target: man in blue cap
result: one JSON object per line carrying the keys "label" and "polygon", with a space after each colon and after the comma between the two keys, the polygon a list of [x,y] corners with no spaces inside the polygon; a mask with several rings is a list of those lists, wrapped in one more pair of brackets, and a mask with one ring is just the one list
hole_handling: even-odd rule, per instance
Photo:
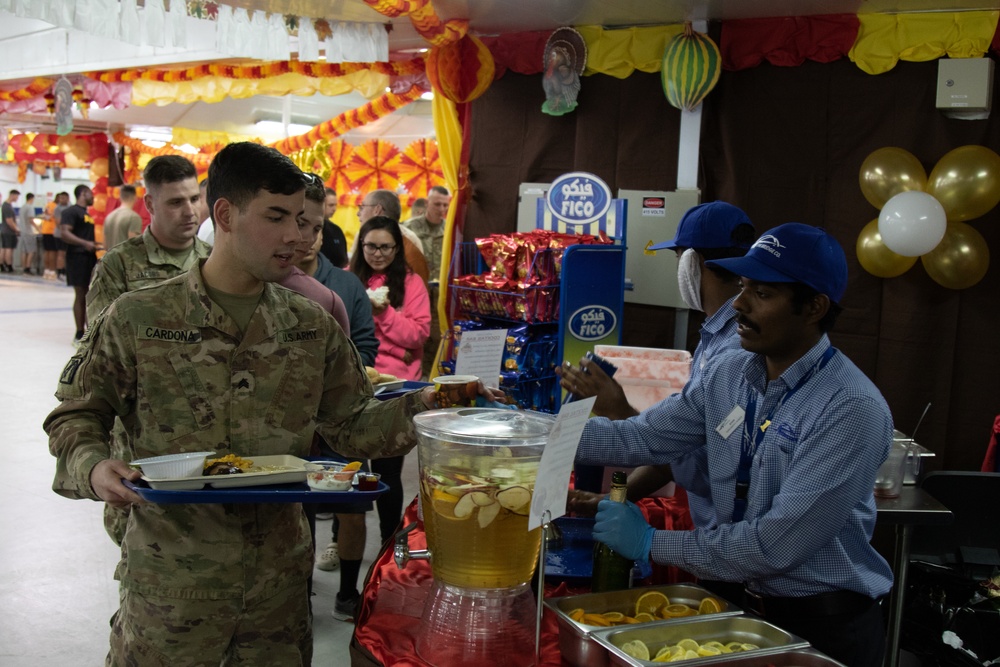
{"label": "man in blue cap", "polygon": [[741,291],[733,303],[743,350],[722,354],[702,369],[702,379],[660,404],[661,409],[624,420],[591,419],[585,428],[576,460],[621,465],[669,463],[693,451],[704,449],[717,526],[689,531],[654,531],[633,505],[601,501],[593,536],[627,557],[676,565],[701,577],[745,584],[744,606],[809,641],[815,648],[852,667],[875,667],[882,664],[884,626],[878,601],[892,589],[892,570],[870,544],[877,514],[872,490],[877,469],[888,455],[893,433],[890,411],[878,390],[852,362],[831,346],[827,333],[837,318],[847,281],[846,256],[837,242],[822,229],[791,222],[764,233],[744,257],[707,261],[741,276]]}
{"label": "man in blue cap", "polygon": [[[700,340],[694,352],[689,382],[698,382],[706,362],[723,352],[740,348],[735,311],[731,305],[739,291],[739,277],[724,268],[705,265],[708,261],[745,255],[756,237],[755,229],[745,212],[730,203],[716,201],[692,207],[682,217],[674,238],[652,246],[650,250],[674,250],[678,257],[678,281],[682,298],[690,309],[704,312],[706,317],[700,329]],[[691,517],[695,527],[711,527],[716,524],[708,482],[704,452],[700,449],[668,465],[642,467],[630,474],[628,499],[635,501],[651,494],[673,480],[686,490]],[[564,388],[581,398],[597,396],[593,414],[613,419],[623,419],[640,414],[629,403],[621,386],[588,359],[584,359],[579,369],[567,364],[557,370]],[[569,508],[577,514],[593,514],[599,501],[605,495],[576,490],[570,493]],[[703,581],[708,587],[725,596],[729,589]],[[652,406],[649,411],[656,411],[660,406]]]}

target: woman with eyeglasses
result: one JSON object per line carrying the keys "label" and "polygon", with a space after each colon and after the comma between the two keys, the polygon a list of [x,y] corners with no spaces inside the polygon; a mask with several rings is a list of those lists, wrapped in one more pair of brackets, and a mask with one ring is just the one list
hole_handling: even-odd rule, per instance
{"label": "woman with eyeglasses", "polygon": [[[403,250],[403,238],[398,223],[390,217],[376,216],[364,221],[358,232],[359,250],[353,254],[350,267],[366,286],[372,302],[372,310],[379,346],[374,366],[379,372],[407,380],[420,380],[421,374],[422,348],[430,332],[431,317],[429,296],[423,281],[407,264]],[[401,476],[404,461],[402,456],[372,460],[371,467],[390,488],[376,500],[379,515],[380,531],[383,542],[390,538],[398,525],[402,515],[403,491]],[[388,294],[381,296],[381,287],[388,287]]]}

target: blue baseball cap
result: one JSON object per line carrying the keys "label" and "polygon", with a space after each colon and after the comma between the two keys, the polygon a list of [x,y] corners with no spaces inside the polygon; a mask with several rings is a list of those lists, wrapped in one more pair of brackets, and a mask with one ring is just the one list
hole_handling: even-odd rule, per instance
{"label": "blue baseball cap", "polygon": [[781,283],[799,282],[806,285],[829,297],[835,303],[839,303],[846,289],[847,279],[847,265],[845,253],[839,243],[823,229],[800,223],[786,223],[768,231],[755,242],[745,256],[708,261],[705,265],[723,268],[739,276],[762,282]]}
{"label": "blue baseball cap", "polygon": [[688,210],[681,219],[675,237],[671,240],[650,246],[649,250],[685,248],[750,248],[750,243],[735,243],[732,238],[735,230],[741,225],[753,225],[746,213],[737,207],[722,201],[715,201],[698,205]]}

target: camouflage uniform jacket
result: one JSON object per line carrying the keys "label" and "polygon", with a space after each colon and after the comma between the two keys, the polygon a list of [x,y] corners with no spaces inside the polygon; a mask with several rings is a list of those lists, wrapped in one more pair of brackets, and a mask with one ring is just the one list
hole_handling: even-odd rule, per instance
{"label": "camouflage uniform jacket", "polygon": [[91,325],[99,314],[121,294],[164,281],[188,270],[211,252],[211,246],[199,239],[194,239],[193,251],[184,258],[175,257],[163,249],[148,227],[140,236],[128,239],[108,250],[96,266],[87,296],[87,310],[88,320]]}
{"label": "camouflage uniform jacket", "polygon": [[441,264],[445,222],[435,225],[427,221],[426,216],[419,216],[406,221],[402,224],[413,232],[420,238],[423,248],[424,255],[427,261],[430,282],[435,282],[439,280],[439,276]]}
{"label": "camouflage uniform jacket", "polygon": [[[425,408],[416,392],[385,403],[372,398],[372,389],[355,348],[332,317],[308,299],[276,285],[268,284],[243,336],[229,316],[206,295],[200,265],[179,277],[119,297],[87,333],[86,342],[63,370],[55,396],[62,401],[43,423],[57,464],[53,490],[66,497],[98,499],[89,482],[94,465],[109,457],[109,432],[114,416],[120,416],[139,458],[188,451],[212,451],[249,457],[273,454],[308,455],[315,429],[341,454],[375,458],[406,453],[416,443],[412,417]],[[126,589],[149,595],[209,599],[266,596],[307,578],[313,566],[310,533],[300,504],[155,504],[133,505],[117,573]]]}

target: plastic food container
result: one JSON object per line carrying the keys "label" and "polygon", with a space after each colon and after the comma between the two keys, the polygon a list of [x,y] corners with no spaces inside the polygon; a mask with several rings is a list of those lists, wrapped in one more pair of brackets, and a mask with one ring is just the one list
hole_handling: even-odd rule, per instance
{"label": "plastic food container", "polygon": [[190,452],[152,457],[143,459],[133,460],[130,465],[139,467],[145,477],[155,480],[174,479],[201,476],[203,472],[205,460],[215,452]]}
{"label": "plastic food container", "polygon": [[674,621],[661,621],[639,625],[613,627],[593,632],[590,637],[608,651],[610,664],[622,667],[654,667],[662,663],[632,658],[620,648],[629,641],[640,640],[647,645],[651,658],[664,646],[677,644],[684,639],[691,639],[701,644],[711,641],[716,641],[726,644],[733,641],[754,644],[760,648],[711,658],[704,657],[681,661],[676,664],[689,663],[694,666],[707,664],[711,660],[713,664],[728,663],[738,659],[748,659],[764,656],[770,657],[785,650],[808,648],[808,642],[766,621],[745,615],[724,617],[717,616],[709,618],[690,617]]}
{"label": "plastic food container", "polygon": [[343,471],[345,464],[341,462],[325,461],[306,462],[306,480],[309,487],[314,490],[321,491],[347,491],[351,489],[356,470]]}
{"label": "plastic food container", "polygon": [[[568,616],[571,611],[582,608],[587,613],[620,612],[628,616],[633,616],[637,599],[646,592],[657,591],[663,593],[671,603],[683,604],[696,609],[704,598],[712,597],[719,601],[722,611],[717,614],[682,618],[675,621],[742,614],[742,609],[699,586],[690,584],[673,584],[675,585],[654,586],[552,598],[545,601],[545,605],[556,615],[559,631],[559,647],[564,660],[577,667],[602,667],[609,664],[608,651],[592,639],[591,633],[608,628],[576,621]],[[616,627],[623,628],[645,627],[646,623]]]}

